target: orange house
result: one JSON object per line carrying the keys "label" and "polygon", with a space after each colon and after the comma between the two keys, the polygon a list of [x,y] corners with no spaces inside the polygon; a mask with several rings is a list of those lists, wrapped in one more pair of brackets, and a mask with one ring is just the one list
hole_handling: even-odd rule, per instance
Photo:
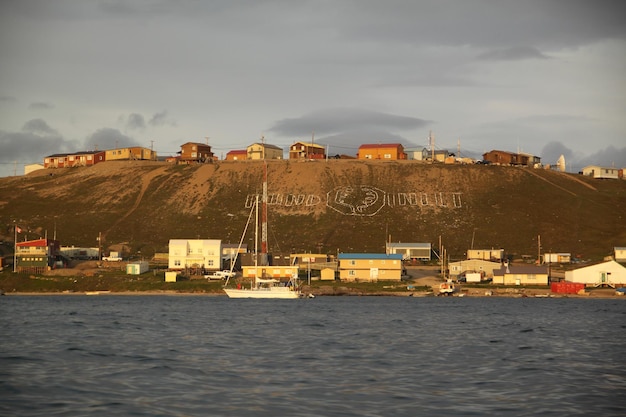
{"label": "orange house", "polygon": [[404,160],[408,158],[404,150],[403,145],[396,143],[390,144],[365,144],[360,146],[357,155],[357,159],[374,160]]}
{"label": "orange house", "polygon": [[225,160],[231,161],[235,161],[246,160],[247,158],[247,150],[243,149],[245,150],[233,150],[229,151],[226,155],[226,159]]}

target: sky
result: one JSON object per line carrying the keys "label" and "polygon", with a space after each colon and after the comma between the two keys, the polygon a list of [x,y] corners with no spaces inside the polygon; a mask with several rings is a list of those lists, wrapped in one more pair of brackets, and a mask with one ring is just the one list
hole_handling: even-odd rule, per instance
{"label": "sky", "polygon": [[39,163],[50,154],[134,146],[153,148],[159,156],[175,155],[185,141],[208,143],[219,158],[261,140],[286,149],[297,140],[327,145],[329,154],[355,155],[359,145],[366,143],[400,143],[407,147],[431,147],[430,135],[436,148],[480,159],[483,153],[494,149],[538,155],[544,164],[555,164],[561,154],[565,156],[567,172],[577,172],[588,164],[626,168],[626,25],[622,22],[626,5],[620,0],[216,0],[207,1],[79,0],[1,0],[0,5],[0,176],[21,175],[26,164]]}

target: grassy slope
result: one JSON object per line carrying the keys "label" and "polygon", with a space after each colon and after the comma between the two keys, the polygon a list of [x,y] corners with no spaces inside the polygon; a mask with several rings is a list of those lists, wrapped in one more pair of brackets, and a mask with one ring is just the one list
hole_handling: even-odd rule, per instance
{"label": "grassy slope", "polygon": [[[537,254],[537,236],[541,235],[542,251],[567,252],[596,260],[611,253],[613,247],[626,245],[624,210],[626,206],[626,181],[601,181],[570,174],[510,167],[429,165],[406,161],[396,162],[335,161],[298,163],[286,161],[272,161],[268,164],[269,192],[284,202],[270,205],[270,247],[272,251],[373,252],[383,252],[385,239],[406,242],[430,242],[437,248],[440,236],[452,259],[462,258],[474,238],[474,248],[504,248],[507,254]],[[103,233],[105,248],[125,243],[132,253],[139,251],[146,257],[155,252],[166,252],[169,238],[214,238],[233,243],[239,240],[249,212],[245,202],[251,194],[262,191],[263,163],[250,161],[194,167],[135,162],[107,162],[93,167],[37,172],[27,177],[0,178],[0,240],[11,241],[13,221],[32,231],[27,237],[55,233],[63,245],[96,246],[98,233]],[[328,195],[332,198],[337,187],[350,186],[357,189],[362,185],[375,187],[393,197],[373,216],[344,215],[326,206]],[[420,199],[424,196],[429,204],[401,205],[396,199],[399,193],[413,193]],[[284,199],[289,195],[315,196],[317,204],[287,205]],[[443,208],[436,199],[443,196]],[[251,234],[244,242],[251,244]]]}

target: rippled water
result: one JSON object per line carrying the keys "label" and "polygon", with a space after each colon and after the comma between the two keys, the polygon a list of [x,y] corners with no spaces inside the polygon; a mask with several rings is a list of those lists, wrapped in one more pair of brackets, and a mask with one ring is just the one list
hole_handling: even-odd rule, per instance
{"label": "rippled water", "polygon": [[0,298],[0,415],[7,416],[354,416],[497,416],[574,415],[624,416],[626,412],[626,303],[622,300],[548,299],[363,297],[321,297],[311,300],[232,300],[222,297],[182,296],[9,296]]}

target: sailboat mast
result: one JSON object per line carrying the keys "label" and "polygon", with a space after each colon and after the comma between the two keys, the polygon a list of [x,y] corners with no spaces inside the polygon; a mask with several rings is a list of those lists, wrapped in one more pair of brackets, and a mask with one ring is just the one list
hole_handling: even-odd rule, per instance
{"label": "sailboat mast", "polygon": [[255,279],[253,284],[251,284],[251,288],[255,288],[258,276],[258,235],[259,217],[258,212],[259,214],[259,197],[257,193],[255,204],[255,245],[254,249],[255,271]]}
{"label": "sailboat mast", "polygon": [[268,250],[267,213],[267,202],[268,198],[267,191],[267,164],[264,160],[264,177],[263,184],[262,207],[262,216],[261,223],[262,221],[261,233],[261,252],[266,259]]}

